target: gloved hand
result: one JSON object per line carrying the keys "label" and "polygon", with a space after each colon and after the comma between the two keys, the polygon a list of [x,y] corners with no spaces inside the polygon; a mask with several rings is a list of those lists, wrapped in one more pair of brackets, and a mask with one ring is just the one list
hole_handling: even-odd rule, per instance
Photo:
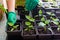
{"label": "gloved hand", "polygon": [[8,12],[8,23],[11,24],[12,27],[16,22],[17,18],[16,17],[16,13],[12,12]]}

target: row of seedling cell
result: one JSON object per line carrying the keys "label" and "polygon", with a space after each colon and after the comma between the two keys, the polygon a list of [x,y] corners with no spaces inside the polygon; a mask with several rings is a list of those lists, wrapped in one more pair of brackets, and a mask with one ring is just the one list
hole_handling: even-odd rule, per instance
{"label": "row of seedling cell", "polygon": [[[22,23],[22,26],[23,28],[22,28],[22,34],[25,39],[25,37],[31,38],[31,37],[33,38],[32,36],[35,36],[36,37],[37,35],[40,37],[45,35],[45,37],[42,38],[45,38],[47,36],[48,37],[49,36],[49,38],[51,38],[51,35],[57,35],[57,34],[60,34],[60,22],[57,16],[54,13],[51,12],[46,12],[47,15],[43,15],[41,10],[39,11],[39,16],[34,16],[38,18],[37,20],[36,19],[28,15],[25,15],[26,18],[27,20]],[[31,32],[31,30],[34,30]],[[30,37],[28,37],[29,35]],[[34,32],[33,31],[34,31]],[[32,33],[33,32],[33,33]]]}

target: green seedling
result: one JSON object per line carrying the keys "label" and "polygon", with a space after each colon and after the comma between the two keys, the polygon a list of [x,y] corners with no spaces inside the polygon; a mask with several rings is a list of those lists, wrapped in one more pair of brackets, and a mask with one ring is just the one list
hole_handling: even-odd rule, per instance
{"label": "green seedling", "polygon": [[50,12],[46,12],[47,14],[51,16],[55,16],[55,14]]}
{"label": "green seedling", "polygon": [[31,25],[31,23],[27,21],[26,23],[25,21],[25,25]]}
{"label": "green seedling", "polygon": [[42,12],[43,14],[42,10],[39,10],[39,16],[42,16]]}
{"label": "green seedling", "polygon": [[52,21],[54,24],[59,25],[59,22],[53,21]]}
{"label": "green seedling", "polygon": [[51,18],[52,20],[58,22],[60,20],[57,18]]}
{"label": "green seedling", "polygon": [[46,31],[46,24],[42,22],[38,23],[39,26],[44,28],[44,31]]}
{"label": "green seedling", "polygon": [[20,25],[11,26],[14,27],[10,30],[12,31],[16,29],[18,29],[16,28]]}
{"label": "green seedling", "polygon": [[59,31],[60,30],[60,26],[59,24],[57,30]]}
{"label": "green seedling", "polygon": [[49,24],[50,22],[50,20],[46,20],[45,23],[45,24]]}
{"label": "green seedling", "polygon": [[29,31],[33,29],[33,26],[31,22],[25,22],[25,24],[27,27],[26,26],[25,31]]}
{"label": "green seedling", "polygon": [[41,21],[45,21],[45,18],[43,17],[42,16]]}
{"label": "green seedling", "polygon": [[27,19],[32,22],[34,22],[36,20],[28,15],[25,15],[26,19]]}
{"label": "green seedling", "polygon": [[15,26],[11,23],[9,23],[7,24],[13,28],[9,31],[14,31],[16,29],[18,29],[16,28],[20,25],[15,25]]}
{"label": "green seedling", "polygon": [[45,12],[49,15],[51,15],[51,12]]}
{"label": "green seedling", "polygon": [[43,27],[46,26],[46,24],[42,22],[38,23],[38,27],[39,26]]}
{"label": "green seedling", "polygon": [[9,26],[13,26],[13,23],[8,22],[8,24]]}

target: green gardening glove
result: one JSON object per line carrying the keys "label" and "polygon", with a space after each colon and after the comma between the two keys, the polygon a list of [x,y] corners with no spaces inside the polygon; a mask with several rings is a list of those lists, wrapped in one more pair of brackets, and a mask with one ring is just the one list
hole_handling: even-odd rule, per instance
{"label": "green gardening glove", "polygon": [[8,25],[13,26],[16,22],[17,18],[16,20],[16,13],[12,12],[8,12]]}

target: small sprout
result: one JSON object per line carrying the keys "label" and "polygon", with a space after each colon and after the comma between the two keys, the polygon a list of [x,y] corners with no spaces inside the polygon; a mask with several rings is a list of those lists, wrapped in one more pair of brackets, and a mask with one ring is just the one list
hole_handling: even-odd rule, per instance
{"label": "small sprout", "polygon": [[31,25],[30,24],[29,29],[33,29],[33,25]]}
{"label": "small sprout", "polygon": [[53,30],[50,28],[47,29],[50,30],[52,34],[54,34]]}
{"label": "small sprout", "polygon": [[9,31],[13,31],[15,29],[13,28]]}
{"label": "small sprout", "polygon": [[23,30],[27,31],[29,29],[27,28]]}
{"label": "small sprout", "polygon": [[39,23],[38,24],[38,25],[43,27],[47,25],[46,24],[42,22],[41,22]]}
{"label": "small sprout", "polygon": [[28,20],[32,21],[30,22],[34,22],[36,20],[32,18]]}
{"label": "small sprout", "polygon": [[55,14],[51,14],[51,16],[55,16]]}
{"label": "small sprout", "polygon": [[43,15],[43,17],[46,17],[46,15]]}
{"label": "small sprout", "polygon": [[58,25],[58,28],[60,28],[60,25]]}
{"label": "small sprout", "polygon": [[38,17],[38,15],[34,16],[37,17]]}
{"label": "small sprout", "polygon": [[29,31],[33,29],[33,25],[29,25],[26,29],[25,27],[25,31]]}
{"label": "small sprout", "polygon": [[41,21],[45,21],[45,18],[43,17],[42,16]]}
{"label": "small sprout", "polygon": [[55,21],[59,21],[59,19],[52,19]]}
{"label": "small sprout", "polygon": [[9,22],[8,23],[9,26],[13,26],[13,23]]}
{"label": "small sprout", "polygon": [[17,26],[13,26],[14,30],[15,29],[20,25],[15,25]]}
{"label": "small sprout", "polygon": [[25,25],[31,25],[31,23],[29,22],[25,22]]}
{"label": "small sprout", "polygon": [[59,25],[59,22],[57,22],[53,21],[54,24]]}
{"label": "small sprout", "polygon": [[41,11],[43,10],[39,10],[39,15],[41,16],[43,12]]}
{"label": "small sprout", "polygon": [[9,31],[12,31],[16,29],[18,29],[16,28],[20,25],[15,25],[17,26],[12,26],[13,28]]}
{"label": "small sprout", "polygon": [[51,12],[45,12],[49,15],[51,15]]}
{"label": "small sprout", "polygon": [[49,24],[50,20],[46,20],[45,23],[45,24]]}
{"label": "small sprout", "polygon": [[55,14],[50,12],[47,12],[47,14],[51,16],[55,16]]}
{"label": "small sprout", "polygon": [[60,29],[60,28],[57,28],[58,32]]}
{"label": "small sprout", "polygon": [[60,30],[60,26],[59,24],[57,30],[59,31]]}
{"label": "small sprout", "polygon": [[24,16],[28,19],[32,18],[30,16],[26,15]]}
{"label": "small sprout", "polygon": [[29,21],[34,22],[35,20],[35,19],[27,15],[25,16]]}

